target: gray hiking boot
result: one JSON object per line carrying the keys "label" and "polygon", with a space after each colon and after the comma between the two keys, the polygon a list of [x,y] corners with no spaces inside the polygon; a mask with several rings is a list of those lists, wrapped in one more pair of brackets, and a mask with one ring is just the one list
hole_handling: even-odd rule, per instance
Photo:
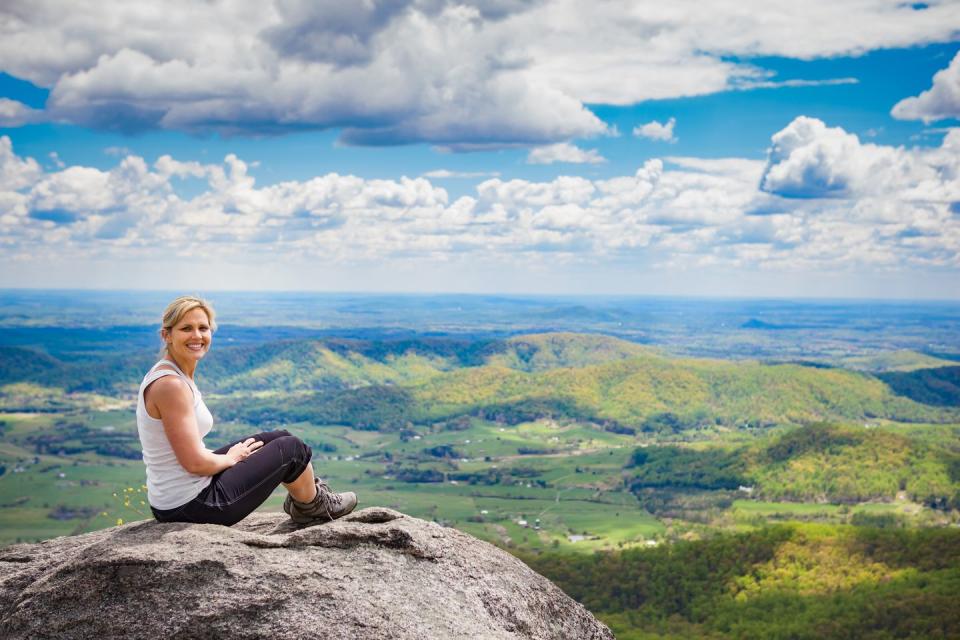
{"label": "gray hiking boot", "polygon": [[331,521],[349,514],[356,506],[358,501],[355,492],[333,493],[328,485],[318,478],[314,478],[318,493],[310,503],[303,503],[294,499],[288,494],[283,505],[283,509],[296,524],[306,524]]}

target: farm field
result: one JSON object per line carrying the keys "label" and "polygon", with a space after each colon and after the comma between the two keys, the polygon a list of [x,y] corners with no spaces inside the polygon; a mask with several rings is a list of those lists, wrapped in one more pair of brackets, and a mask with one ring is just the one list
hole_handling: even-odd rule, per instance
{"label": "farm field", "polygon": [[[551,419],[508,426],[475,418],[456,432],[423,429],[414,436],[303,423],[284,425],[315,448],[315,468],[333,487],[358,491],[362,505],[385,506],[461,529],[503,547],[528,550],[564,549],[579,552],[650,545],[685,535],[703,535],[705,523],[714,528],[736,530],[789,520],[848,522],[859,514],[888,514],[913,522],[944,520],[950,516],[906,499],[859,503],[854,505],[790,501],[775,502],[739,497],[710,512],[709,519],[690,522],[670,517],[662,519],[647,511],[627,486],[625,466],[637,445],[636,439],[583,425],[561,425]],[[150,516],[143,490],[143,463],[90,452],[72,454],[34,453],[29,444],[44,434],[58,431],[56,414],[3,414],[4,440],[0,448],[0,462],[7,470],[0,480],[0,544],[78,533]],[[115,410],[72,413],[69,424],[114,435],[134,435],[132,412]],[[208,437],[208,446],[215,447],[258,430],[252,425],[226,423]],[[439,481],[407,482],[397,478],[397,463],[439,474]],[[279,490],[261,509],[279,511],[283,490]],[[424,450],[455,451],[456,458],[424,456]],[[477,481],[493,471],[505,474],[495,485]],[[711,440],[687,443],[691,451],[704,450]],[[63,447],[82,445],[81,439],[61,441]],[[518,450],[545,452],[519,455]],[[883,428],[898,431],[895,424]]]}
{"label": "farm field", "polygon": [[[336,455],[315,451],[315,467],[332,486],[358,491],[362,505],[390,507],[412,515],[449,524],[487,540],[507,547],[595,549],[641,543],[664,531],[662,524],[638,509],[636,498],[619,485],[619,471],[627,454],[622,446],[585,453],[575,448],[567,453],[548,456],[516,456],[516,446],[556,445],[555,429],[533,424],[506,432],[494,425],[480,423],[463,432],[427,434],[415,441],[400,443],[397,436],[333,426],[288,425],[289,429],[316,447],[317,443],[333,443],[338,447]],[[0,447],[0,462],[10,470],[0,480],[0,544],[66,535],[111,526],[118,520],[129,521],[151,516],[142,489],[144,479],[142,462],[87,453],[72,455],[36,455],[13,442],[52,427],[52,416],[40,414],[5,415],[1,418],[7,426],[7,439]],[[397,456],[431,446],[456,445],[480,460],[461,464],[463,471],[481,470],[497,463],[485,463],[482,458],[495,455],[505,469],[522,463],[544,470],[543,478],[552,484],[548,489],[522,482],[512,485],[472,485],[467,482],[405,483],[392,480],[379,456],[385,450]],[[218,430],[208,443],[215,446],[256,429],[232,424]],[[91,414],[84,417],[90,426],[117,420],[118,415]],[[261,509],[279,511],[283,495],[280,489]],[[576,430],[564,443],[574,447],[591,442]]]}

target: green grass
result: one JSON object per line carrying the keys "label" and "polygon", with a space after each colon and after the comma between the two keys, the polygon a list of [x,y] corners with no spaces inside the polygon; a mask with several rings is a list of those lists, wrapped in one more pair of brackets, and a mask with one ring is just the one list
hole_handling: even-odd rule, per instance
{"label": "green grass", "polygon": [[[84,532],[77,530],[78,524],[83,524],[75,521],[57,521],[47,518],[48,509],[39,507],[35,508],[18,508],[0,508],[0,546],[16,542],[32,542],[75,533]],[[89,529],[82,530],[94,530],[108,526],[112,523],[104,521],[100,526],[94,525]]]}
{"label": "green grass", "polygon": [[[39,464],[26,464],[22,473],[8,472],[0,478],[0,504],[19,506],[0,508],[0,544],[46,538],[94,530],[115,524],[118,518],[128,521],[149,516],[149,506],[139,504],[146,494],[137,492],[144,480],[143,464],[136,461],[124,461],[92,455],[80,457],[39,456]],[[48,515],[58,507],[77,508],[86,507],[108,515],[57,521]],[[125,507],[120,496],[127,488],[133,488],[135,497],[130,508]]]}
{"label": "green grass", "polygon": [[735,511],[750,515],[777,515],[781,514],[794,515],[827,514],[836,514],[840,505],[808,503],[751,501],[747,500],[735,500],[733,506]]}

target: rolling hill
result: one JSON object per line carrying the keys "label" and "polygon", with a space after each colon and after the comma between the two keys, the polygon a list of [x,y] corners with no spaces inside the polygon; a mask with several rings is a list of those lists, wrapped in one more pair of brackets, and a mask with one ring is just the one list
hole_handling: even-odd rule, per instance
{"label": "rolling hill", "polygon": [[[391,429],[402,422],[424,422],[492,411],[508,422],[544,415],[613,424],[632,430],[678,430],[714,424],[746,426],[883,418],[908,422],[956,422],[960,413],[942,399],[956,388],[940,386],[938,393],[916,396],[923,402],[895,393],[899,379],[882,380],[866,373],[799,365],[670,357],[656,350],[607,336],[555,333],[483,341],[427,339],[379,342],[355,340],[303,340],[214,349],[197,373],[202,389],[220,396],[228,416],[250,420],[267,413],[278,419],[351,424],[352,407],[360,407],[367,417],[380,416]],[[149,353],[140,358],[110,356],[95,360],[64,362],[20,348],[6,348],[8,365],[0,369],[0,384],[27,382],[47,387],[107,394],[132,393],[150,362]],[[892,375],[929,376],[931,370]]]}

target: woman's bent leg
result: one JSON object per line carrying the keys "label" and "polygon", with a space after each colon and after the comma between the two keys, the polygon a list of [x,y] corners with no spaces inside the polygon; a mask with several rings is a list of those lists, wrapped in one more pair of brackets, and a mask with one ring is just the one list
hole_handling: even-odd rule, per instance
{"label": "woman's bent leg", "polygon": [[[303,502],[309,502],[315,495],[316,491],[312,466],[308,464],[298,478],[292,482],[283,483],[294,499]],[[266,432],[262,432],[233,441],[213,452],[217,454],[225,454],[232,446],[249,438],[264,442],[264,446],[276,438],[292,435],[284,429]]]}
{"label": "woman's bent leg", "polygon": [[262,504],[281,483],[288,484],[296,482],[309,466],[312,453],[310,447],[294,436],[286,435],[273,438],[248,458],[214,476],[209,486],[195,499],[176,512],[175,521],[220,524],[230,526],[240,521]]}

